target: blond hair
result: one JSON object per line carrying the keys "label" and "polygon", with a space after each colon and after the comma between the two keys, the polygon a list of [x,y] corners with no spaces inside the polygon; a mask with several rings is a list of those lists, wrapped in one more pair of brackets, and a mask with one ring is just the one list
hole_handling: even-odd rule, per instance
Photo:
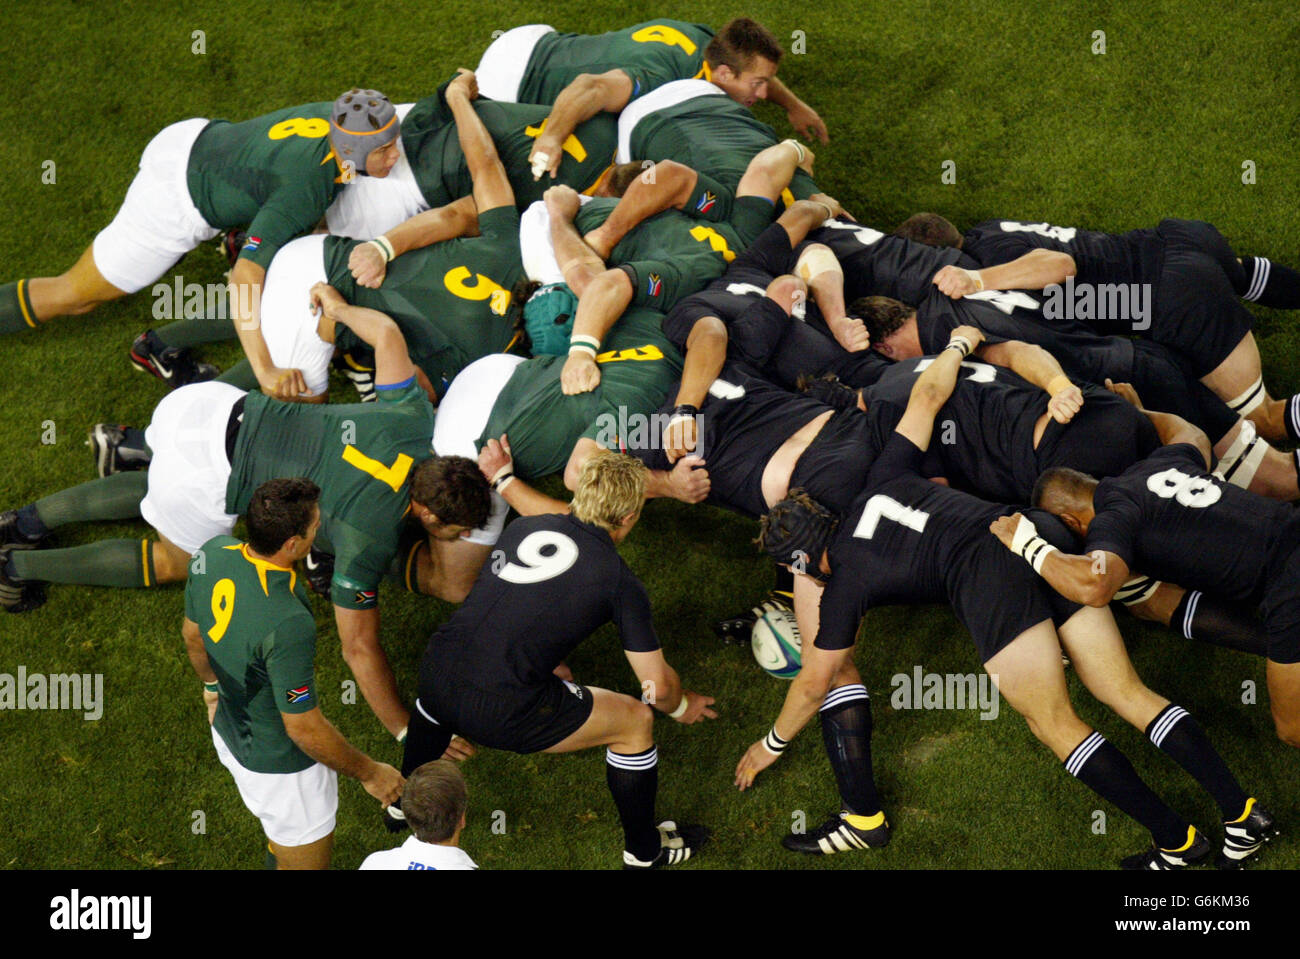
{"label": "blond hair", "polygon": [[587,458],[581,469],[572,501],[572,514],[580,520],[611,531],[619,527],[627,515],[639,512],[644,502],[646,470],[640,461],[630,456],[601,448]]}

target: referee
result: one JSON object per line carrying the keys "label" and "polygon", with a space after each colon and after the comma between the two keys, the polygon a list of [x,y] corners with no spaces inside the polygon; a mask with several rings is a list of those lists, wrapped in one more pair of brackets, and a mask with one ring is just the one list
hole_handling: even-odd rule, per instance
{"label": "referee", "polygon": [[323,869],[329,866],[336,817],[338,771],[360,780],[370,794],[386,805],[399,797],[404,780],[392,766],[374,761],[352,746],[321,713],[314,673],[315,621],[293,564],[307,555],[320,527],[319,488],[307,479],[268,480],[254,492],[247,511],[248,543],[229,536],[214,536],[195,554],[186,588],[186,615],[182,630],[191,664],[202,680],[214,745],[221,761],[232,774],[245,804],[260,820],[269,842],[268,869]]}

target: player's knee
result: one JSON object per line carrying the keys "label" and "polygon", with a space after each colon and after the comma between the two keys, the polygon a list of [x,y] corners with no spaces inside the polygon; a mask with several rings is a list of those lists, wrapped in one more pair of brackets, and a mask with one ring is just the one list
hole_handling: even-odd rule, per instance
{"label": "player's knee", "polygon": [[808,289],[807,284],[797,276],[787,274],[776,277],[766,288],[766,296],[779,304],[785,312],[790,313],[796,303],[806,300]]}
{"label": "player's knee", "polygon": [[1275,730],[1279,739],[1284,743],[1300,750],[1300,715],[1291,714],[1286,716],[1274,714]]}
{"label": "player's knee", "polygon": [[625,731],[625,737],[628,745],[640,751],[650,748],[653,743],[654,710],[647,704],[642,702],[635,702],[630,708]]}

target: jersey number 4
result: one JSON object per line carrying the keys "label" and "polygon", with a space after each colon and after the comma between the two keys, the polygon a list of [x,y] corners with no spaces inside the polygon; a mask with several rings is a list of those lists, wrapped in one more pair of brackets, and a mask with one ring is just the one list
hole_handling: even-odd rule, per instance
{"label": "jersey number 4", "polygon": [[920,510],[907,506],[884,494],[877,494],[870,498],[854,531],[854,537],[872,539],[881,519],[890,520],[919,533],[924,531],[930,514]]}
{"label": "jersey number 4", "polygon": [[[497,551],[493,558],[493,571],[502,579],[510,583],[523,585],[539,583],[561,575],[574,565],[579,555],[577,544],[566,535],[553,530],[540,530],[529,534],[520,543],[517,549],[517,561],[504,562],[505,551]],[[553,548],[553,552],[545,555],[542,551],[548,547]]]}

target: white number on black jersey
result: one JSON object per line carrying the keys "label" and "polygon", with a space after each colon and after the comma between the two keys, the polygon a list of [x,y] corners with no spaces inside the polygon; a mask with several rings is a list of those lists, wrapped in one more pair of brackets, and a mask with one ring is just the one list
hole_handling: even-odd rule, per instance
{"label": "white number on black jersey", "polygon": [[[970,372],[966,377],[966,380],[977,383],[990,383],[995,381],[997,375],[996,366],[976,361],[962,361],[961,366]],[[923,358],[917,362],[913,372],[921,373],[934,362],[934,358]]]}
{"label": "white number on black jersey", "polygon": [[1222,495],[1222,490],[1214,481],[1207,477],[1191,476],[1175,468],[1171,468],[1152,475],[1147,482],[1147,488],[1161,498],[1174,500],[1181,505],[1190,508],[1205,508],[1219,501]]}
{"label": "white number on black jersey", "polygon": [[874,229],[856,224],[832,219],[827,221],[823,224],[825,228],[847,231],[853,234],[857,240],[865,246],[869,246],[874,244],[884,237],[883,233]]}
{"label": "white number on black jersey", "polygon": [[754,284],[735,282],[727,284],[726,291],[727,293],[740,296],[747,295],[752,295],[763,296],[767,293],[765,289]]}
{"label": "white number on black jersey", "polygon": [[966,299],[981,300],[989,303],[1008,315],[1012,314],[1017,307],[1029,310],[1038,310],[1039,302],[1021,291],[984,290],[973,294],[968,294]]}
{"label": "white number on black jersey", "polygon": [[[519,563],[509,562],[499,570],[498,575],[507,582],[518,584],[533,584],[542,582],[563,574],[576,563],[579,553],[576,543],[566,535],[553,530],[540,530],[529,534],[520,542],[517,552]],[[544,556],[542,549],[554,546],[554,552]]]}
{"label": "white number on black jersey", "polygon": [[872,539],[881,518],[896,522],[919,533],[924,531],[930,514],[907,506],[884,494],[876,494],[869,499],[854,532],[856,538]]}
{"label": "white number on black jersey", "polygon": [[1024,223],[1013,221],[1001,221],[999,225],[1004,232],[1031,232],[1064,243],[1070,242],[1075,236],[1077,232],[1076,228],[1070,228],[1050,225],[1046,223]]}

